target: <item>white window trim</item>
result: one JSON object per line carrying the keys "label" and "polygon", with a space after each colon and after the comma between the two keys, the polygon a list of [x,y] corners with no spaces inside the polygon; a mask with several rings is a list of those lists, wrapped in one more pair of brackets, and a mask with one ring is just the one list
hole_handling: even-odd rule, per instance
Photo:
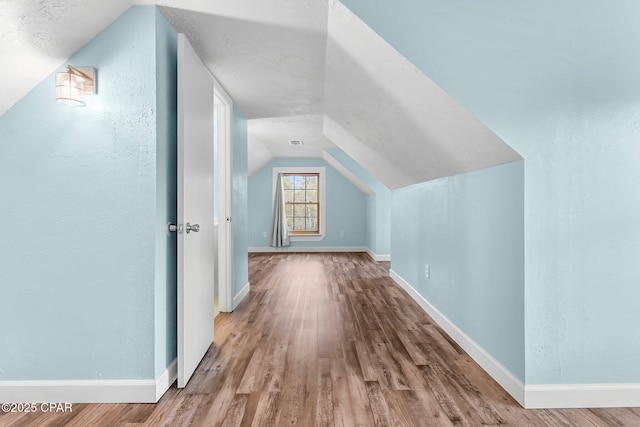
{"label": "white window trim", "polygon": [[301,234],[289,235],[291,241],[320,241],[325,238],[326,228],[326,167],[274,167],[272,170],[272,212],[273,210],[273,203],[275,196],[275,191],[278,173],[288,174],[286,173],[294,174],[298,173],[302,174],[307,173],[317,173],[319,176],[319,182],[320,190],[319,194],[320,208],[319,216],[320,224],[319,234]]}

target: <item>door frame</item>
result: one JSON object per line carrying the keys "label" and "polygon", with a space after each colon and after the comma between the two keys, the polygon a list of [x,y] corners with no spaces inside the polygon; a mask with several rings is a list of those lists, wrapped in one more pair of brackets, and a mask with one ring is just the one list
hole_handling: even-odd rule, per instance
{"label": "door frame", "polygon": [[218,183],[218,268],[219,312],[233,312],[233,240],[234,236],[232,222],[233,205],[232,201],[233,145],[233,100],[212,73],[214,84],[214,106],[222,107],[218,112],[218,135],[217,154],[218,164],[213,166],[218,168],[216,176]]}

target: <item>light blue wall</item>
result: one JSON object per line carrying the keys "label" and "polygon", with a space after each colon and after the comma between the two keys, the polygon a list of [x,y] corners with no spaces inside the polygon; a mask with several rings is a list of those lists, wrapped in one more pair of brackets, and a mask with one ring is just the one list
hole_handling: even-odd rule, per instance
{"label": "light blue wall", "polygon": [[165,229],[167,222],[177,222],[177,84],[177,33],[160,11],[156,8],[156,127],[157,133],[156,156],[156,224],[155,229],[156,241],[155,296],[155,376],[158,377],[173,361],[177,356],[177,245],[175,233],[171,238],[167,237]]}
{"label": "light blue wall", "polygon": [[[87,108],[72,108],[57,104],[54,98],[54,74],[49,76],[0,118],[0,198],[2,205],[0,220],[5,226],[0,247],[0,325],[0,380],[145,379],[154,378],[154,323],[156,276],[162,269],[155,257],[157,223],[156,154],[156,66],[156,10],[152,6],[131,9],[68,60],[70,64],[95,66],[98,70],[98,96],[88,97]],[[164,138],[160,143],[166,146],[171,142]]]}
{"label": "light blue wall", "polygon": [[[379,254],[379,250],[377,246],[377,238],[376,240],[377,230],[376,226],[377,224],[377,212],[376,193],[366,195],[366,202],[367,224],[367,246],[373,253]],[[389,204],[389,211],[391,207]],[[390,225],[390,219],[389,221],[389,227]],[[389,255],[390,253],[390,247],[389,249]]]}
{"label": "light blue wall", "polygon": [[325,151],[345,167],[372,190],[375,193],[367,196],[368,240],[367,246],[377,255],[389,255],[391,251],[391,190],[383,184],[339,148],[330,148]]}
{"label": "light blue wall", "polygon": [[525,240],[526,380],[527,384],[566,383],[640,383],[640,309],[640,267],[636,257],[640,250],[640,199],[637,194],[640,183],[638,128],[640,121],[640,56],[632,53],[640,50],[640,3],[634,0],[623,0],[613,3],[602,0],[532,1],[521,0],[394,2],[388,1],[343,0],[362,19],[525,158]]}
{"label": "light blue wall", "polygon": [[247,180],[248,168],[247,121],[239,110],[234,107],[233,116],[233,198],[232,207],[234,238],[233,248],[234,256],[234,295],[238,293],[248,282],[248,225],[249,220],[248,209],[248,184]]}
{"label": "light blue wall", "polygon": [[[523,161],[411,186],[393,191],[392,230],[392,269],[404,279],[449,319],[513,373],[524,381],[525,367],[524,350],[524,202]],[[425,277],[425,264],[430,264],[430,280]]]}
{"label": "light blue wall", "polygon": [[[249,181],[249,247],[269,247],[272,211],[272,167],[326,167],[326,234],[324,240],[317,242],[292,242],[291,247],[365,247],[367,243],[367,200],[365,194],[323,160],[319,158],[277,158],[255,174]],[[340,237],[340,230],[345,232],[344,237]],[[267,232],[267,237],[263,237],[263,232]]]}

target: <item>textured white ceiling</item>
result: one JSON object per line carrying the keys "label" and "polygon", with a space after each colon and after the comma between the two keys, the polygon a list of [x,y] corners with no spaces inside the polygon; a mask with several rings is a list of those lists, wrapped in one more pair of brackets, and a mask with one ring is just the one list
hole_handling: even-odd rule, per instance
{"label": "textured white ceiling", "polygon": [[[323,149],[335,147],[334,143],[323,135],[323,115],[296,115],[294,116],[274,117],[248,120],[248,132],[249,140],[255,143],[259,150],[258,144],[267,149],[272,157],[322,157]],[[265,164],[269,161],[254,161],[250,159],[249,172],[250,176],[258,170],[252,170],[252,165]],[[303,145],[299,147],[292,147],[289,143],[290,139],[303,140]],[[264,153],[258,153],[259,157],[267,159]]]}
{"label": "textured white ceiling", "polygon": [[324,0],[315,0],[294,2],[281,0],[262,1],[254,0],[250,2],[243,2],[244,7],[238,7],[238,1],[210,2],[218,8],[205,13],[186,10],[180,2],[180,9],[163,7],[162,11],[179,33],[185,33],[202,59],[220,83],[232,96],[247,119],[308,114],[321,114],[323,110],[323,90],[327,8]]}
{"label": "textured white ceiling", "polygon": [[[249,165],[251,174],[275,157],[306,156],[321,157],[323,148],[336,144],[391,188],[506,162],[520,157],[464,110],[336,0],[299,0],[0,0],[0,115],[5,111],[133,4],[157,4],[177,30],[186,33],[203,60],[249,120]],[[291,148],[287,142],[291,139],[303,139],[305,144],[302,148]]]}
{"label": "textured white ceiling", "polygon": [[[321,157],[323,149],[336,146],[322,134],[323,124],[323,115],[297,115],[296,116],[276,117],[248,120],[248,133],[250,138],[258,140],[276,157]],[[292,147],[288,144],[290,139],[303,140],[303,145],[299,147]]]}

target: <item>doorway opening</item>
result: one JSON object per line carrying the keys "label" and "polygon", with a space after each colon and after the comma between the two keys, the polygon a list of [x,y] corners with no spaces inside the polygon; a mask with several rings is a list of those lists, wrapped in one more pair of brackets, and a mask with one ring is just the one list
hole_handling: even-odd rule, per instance
{"label": "doorway opening", "polygon": [[214,77],[214,228],[216,252],[214,263],[217,273],[215,287],[214,311],[216,316],[219,312],[231,312],[233,308],[233,245],[232,212],[232,125],[233,104],[231,98]]}

